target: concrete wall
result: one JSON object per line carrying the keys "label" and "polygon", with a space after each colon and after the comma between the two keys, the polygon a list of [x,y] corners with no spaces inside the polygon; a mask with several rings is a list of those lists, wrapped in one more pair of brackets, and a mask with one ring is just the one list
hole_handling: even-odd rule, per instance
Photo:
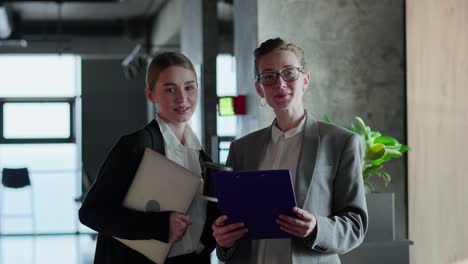
{"label": "concrete wall", "polygon": [[[276,1],[270,0],[258,0],[258,42],[279,36],[295,43],[304,48],[311,75],[311,83],[305,97],[305,105],[307,110],[321,120],[325,113],[339,124],[347,127],[353,121],[355,114],[363,117],[371,127],[405,142],[406,136],[404,26],[404,0],[373,1],[369,0],[352,1],[338,0],[321,1],[299,0]],[[396,218],[396,239],[407,238],[406,176],[405,161],[402,159],[387,166],[389,172],[393,177],[388,189],[380,187],[377,190],[395,192]],[[258,119],[260,128],[271,124],[273,113],[266,107],[258,107],[259,111]]]}
{"label": "concrete wall", "polygon": [[146,99],[144,93],[145,82],[144,81],[144,72],[130,80],[125,80],[122,72],[121,59],[82,59],[82,159],[90,178],[94,180],[100,166],[107,154],[120,136],[131,133],[147,124],[147,118]]}

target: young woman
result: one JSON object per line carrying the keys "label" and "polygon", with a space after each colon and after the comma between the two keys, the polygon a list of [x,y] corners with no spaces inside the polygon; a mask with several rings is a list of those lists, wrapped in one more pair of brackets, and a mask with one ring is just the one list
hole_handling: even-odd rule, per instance
{"label": "young woman", "polygon": [[203,151],[196,136],[187,123],[194,112],[198,101],[198,86],[195,70],[189,59],[180,53],[168,52],[156,56],[149,65],[146,78],[147,84],[145,91],[147,99],[156,105],[157,113],[154,120],[145,127],[129,135],[121,137],[108,155],[100,169],[96,180],[87,195],[79,212],[80,222],[99,232],[94,263],[114,263],[151,264],[150,260],[116,240],[113,236],[131,240],[154,239],[174,243],[165,263],[210,263],[210,253],[216,245],[210,227],[217,214],[216,208],[202,199],[201,193],[196,196],[187,215],[176,212],[142,212],[129,209],[122,206],[123,201],[137,169],[145,148],[151,148],[198,175],[202,174],[200,162],[211,161]]}
{"label": "young woman", "polygon": [[[270,264],[307,263],[340,263],[338,254],[344,253],[358,246],[362,241],[367,229],[367,211],[361,171],[362,148],[359,136],[337,126],[317,121],[305,111],[303,104],[303,96],[309,84],[310,76],[304,58],[303,50],[297,46],[278,38],[265,41],[254,52],[257,78],[255,84],[257,93],[274,111],[276,118],[271,126],[255,132],[235,141],[231,145],[227,163],[236,170],[290,169],[296,192],[297,207],[291,209],[297,217],[281,215],[276,219],[279,228],[292,235],[293,239],[276,239],[249,241],[239,239],[249,230],[243,223],[223,224],[229,216],[224,215],[217,218],[212,227],[218,245],[217,252],[220,259],[226,263],[266,263]],[[252,145],[259,146],[252,149]]]}

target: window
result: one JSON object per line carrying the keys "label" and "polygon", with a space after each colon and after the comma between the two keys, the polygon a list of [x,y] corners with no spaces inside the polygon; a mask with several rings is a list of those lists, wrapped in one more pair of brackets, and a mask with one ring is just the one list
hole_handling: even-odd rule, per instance
{"label": "window", "polygon": [[[219,97],[224,96],[236,96],[236,69],[235,58],[228,54],[220,54],[217,58],[217,94]],[[218,136],[235,136],[237,127],[237,117],[233,115],[234,116],[220,116],[218,112],[217,123],[217,132]]]}
{"label": "window", "polygon": [[62,143],[75,141],[74,124],[74,98],[50,98],[32,99],[0,98],[0,143]]}
{"label": "window", "polygon": [[[0,220],[2,233],[7,234],[29,233],[34,231],[38,233],[74,233],[76,229],[76,204],[73,199],[78,196],[79,184],[76,179],[80,176],[79,158],[76,144],[8,144],[0,146],[0,166],[12,168],[27,167],[30,173],[31,182],[34,198],[36,231],[31,229],[31,219],[27,217],[6,217]],[[21,189],[15,190],[8,190],[4,189],[2,197],[3,213],[9,215],[26,214],[30,213],[29,191]]]}
{"label": "window", "polygon": [[0,55],[0,73],[2,73],[0,80],[0,97],[9,98],[13,98],[68,97],[72,97],[78,94],[80,87],[80,61],[79,57],[68,55]]}
{"label": "window", "polygon": [[[0,169],[9,168],[27,167],[30,173],[34,204],[36,229],[32,230],[31,219],[26,217],[3,217],[0,221],[1,234],[22,234],[37,233],[41,234],[74,233],[83,229],[79,224],[77,217],[78,206],[74,200],[81,192],[81,160],[80,147],[77,141],[80,133],[77,129],[76,120],[79,120],[79,100],[81,93],[81,62],[79,57],[70,55],[0,55],[0,71],[3,75],[0,79]],[[2,189],[2,215],[22,214],[30,212],[29,191]]]}
{"label": "window", "polygon": [[[217,94],[219,97],[224,96],[234,96],[237,94],[236,81],[236,67],[235,58],[228,54],[221,54],[217,56]],[[230,116],[220,116],[218,110],[217,121],[218,149],[219,163],[225,163],[227,158],[230,143],[234,138],[237,132],[237,116],[234,115]]]}

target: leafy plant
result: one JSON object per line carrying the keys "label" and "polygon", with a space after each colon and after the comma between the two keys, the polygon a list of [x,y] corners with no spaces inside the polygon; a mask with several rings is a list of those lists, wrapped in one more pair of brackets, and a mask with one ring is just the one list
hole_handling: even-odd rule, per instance
{"label": "leafy plant", "polygon": [[[356,116],[358,126],[357,127],[353,124],[347,129],[361,136],[364,143],[364,152],[362,173],[365,186],[371,191],[375,189],[370,180],[371,176],[376,176],[382,180],[386,187],[391,180],[391,176],[384,170],[383,164],[395,158],[399,158],[410,149],[408,146],[400,143],[395,138],[388,136],[383,136],[380,132],[372,130],[360,117]],[[324,116],[324,121],[328,123],[333,123],[328,116]]]}

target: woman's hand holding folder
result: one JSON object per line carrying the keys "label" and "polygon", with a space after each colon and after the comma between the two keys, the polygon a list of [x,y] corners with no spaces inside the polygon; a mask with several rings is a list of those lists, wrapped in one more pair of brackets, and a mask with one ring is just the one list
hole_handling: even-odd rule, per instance
{"label": "woman's hand holding folder", "polygon": [[192,223],[188,217],[182,214],[176,212],[172,212],[170,215],[170,225],[169,242],[172,243],[176,242],[180,240],[181,240],[188,228]]}
{"label": "woman's hand holding folder", "polygon": [[284,231],[292,235],[302,238],[304,238],[312,234],[313,236],[316,232],[316,219],[314,215],[307,211],[299,208],[294,206],[293,211],[297,215],[297,219],[286,215],[280,215],[278,219],[277,218],[277,223],[281,226],[280,228]]}
{"label": "woman's hand holding folder", "polygon": [[234,246],[235,242],[244,236],[244,234],[248,232],[248,229],[244,227],[244,223],[240,222],[231,224],[225,226],[224,223],[227,219],[227,215],[222,215],[216,219],[212,227],[213,231],[213,235],[217,242],[217,244],[223,248],[230,248]]}

